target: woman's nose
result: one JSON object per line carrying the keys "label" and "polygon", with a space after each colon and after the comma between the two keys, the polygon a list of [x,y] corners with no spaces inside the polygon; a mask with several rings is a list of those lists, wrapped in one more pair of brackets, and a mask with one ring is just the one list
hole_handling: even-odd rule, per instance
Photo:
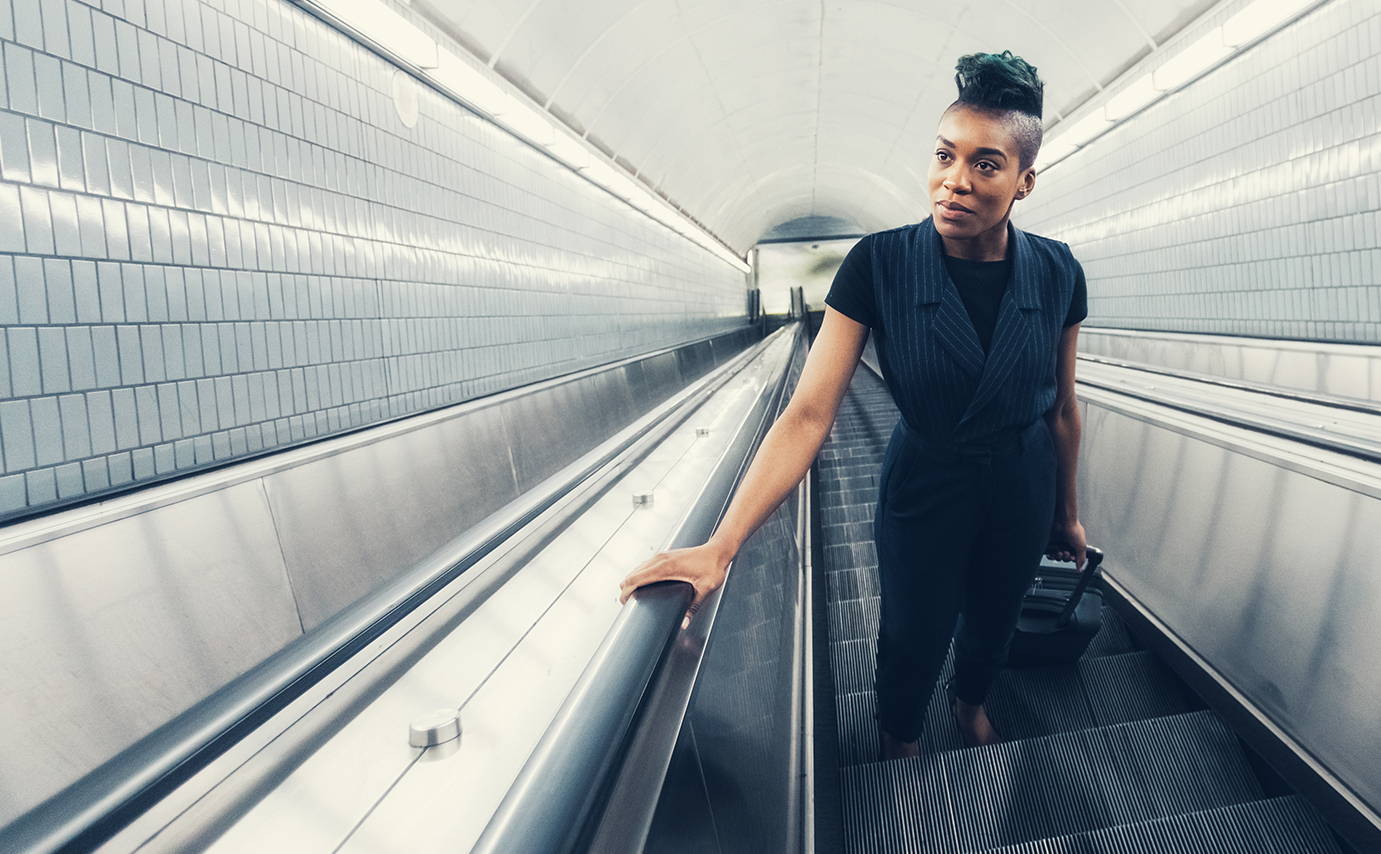
{"label": "woman's nose", "polygon": [[952,173],[944,179],[943,185],[946,189],[952,191],[967,192],[970,187],[969,182],[966,175],[961,172]]}

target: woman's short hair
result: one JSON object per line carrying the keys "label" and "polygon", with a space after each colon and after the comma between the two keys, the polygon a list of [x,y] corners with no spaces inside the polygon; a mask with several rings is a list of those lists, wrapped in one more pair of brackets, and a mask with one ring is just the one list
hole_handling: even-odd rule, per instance
{"label": "woman's short hair", "polygon": [[959,96],[949,109],[961,106],[992,112],[1007,113],[1009,120],[1009,128],[1018,142],[1021,169],[1025,169],[1035,162],[1042,140],[1043,83],[1035,67],[1008,51],[999,54],[979,53],[965,55],[958,60],[955,79]]}

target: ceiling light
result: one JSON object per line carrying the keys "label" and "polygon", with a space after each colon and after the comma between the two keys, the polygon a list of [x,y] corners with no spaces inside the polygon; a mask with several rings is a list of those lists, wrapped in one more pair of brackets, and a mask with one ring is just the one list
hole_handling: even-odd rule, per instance
{"label": "ceiling light", "polygon": [[439,50],[435,41],[401,15],[378,0],[310,0],[311,4],[357,34],[417,68],[432,68],[437,66]]}
{"label": "ceiling light", "polygon": [[1162,92],[1155,87],[1151,74],[1148,73],[1131,84],[1110,99],[1105,106],[1105,115],[1108,120],[1116,122],[1136,112],[1159,96]]}
{"label": "ceiling light", "polygon": [[1292,16],[1313,2],[1313,0],[1256,0],[1229,19],[1223,26],[1223,41],[1227,46],[1236,47],[1251,41]]}
{"label": "ceiling light", "polygon": [[1213,65],[1232,51],[1223,42],[1223,27],[1216,27],[1206,35],[1182,50],[1154,71],[1154,84],[1156,88],[1167,91],[1175,88],[1193,78]]}
{"label": "ceiling light", "polygon": [[553,139],[546,145],[552,154],[574,169],[581,169],[589,163],[589,152],[583,144],[558,131],[553,134]]}
{"label": "ceiling light", "polygon": [[493,81],[464,61],[443,49],[438,56],[437,67],[426,70],[426,75],[457,98],[479,111],[491,117],[501,115],[509,111],[509,96]]}
{"label": "ceiling light", "polygon": [[1062,137],[1043,144],[1035,165],[1038,172],[1046,169],[1078,150],[1078,146],[1067,143]]}
{"label": "ceiling light", "polygon": [[1099,109],[1060,132],[1059,141],[1068,145],[1081,146],[1094,138],[1112,126],[1112,122],[1108,121],[1103,110]]}
{"label": "ceiling light", "polygon": [[553,143],[555,138],[555,128],[545,112],[541,112],[511,97],[509,104],[509,110],[497,116],[498,120],[505,126],[531,141],[544,146]]}

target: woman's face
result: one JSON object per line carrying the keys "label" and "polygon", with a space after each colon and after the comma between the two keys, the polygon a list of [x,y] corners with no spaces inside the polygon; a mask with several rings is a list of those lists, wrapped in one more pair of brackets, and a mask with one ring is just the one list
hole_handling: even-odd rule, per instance
{"label": "woman's face", "polygon": [[1018,142],[1001,113],[957,107],[947,111],[940,121],[934,153],[928,169],[928,186],[934,224],[951,255],[979,260],[1001,260],[982,256],[1005,252],[1007,223],[1013,201],[1027,196],[1034,185],[1034,169],[1020,167]]}

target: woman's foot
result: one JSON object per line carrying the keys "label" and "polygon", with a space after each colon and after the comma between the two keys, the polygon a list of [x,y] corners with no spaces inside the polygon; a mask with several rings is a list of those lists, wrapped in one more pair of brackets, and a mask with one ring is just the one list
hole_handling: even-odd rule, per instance
{"label": "woman's foot", "polygon": [[881,751],[881,757],[883,761],[916,757],[920,755],[919,740],[908,742],[903,742],[893,737],[885,731],[880,729]]}
{"label": "woman's foot", "polygon": [[965,745],[969,747],[975,747],[1001,743],[1003,740],[988,718],[983,705],[971,705],[955,697],[951,709]]}

